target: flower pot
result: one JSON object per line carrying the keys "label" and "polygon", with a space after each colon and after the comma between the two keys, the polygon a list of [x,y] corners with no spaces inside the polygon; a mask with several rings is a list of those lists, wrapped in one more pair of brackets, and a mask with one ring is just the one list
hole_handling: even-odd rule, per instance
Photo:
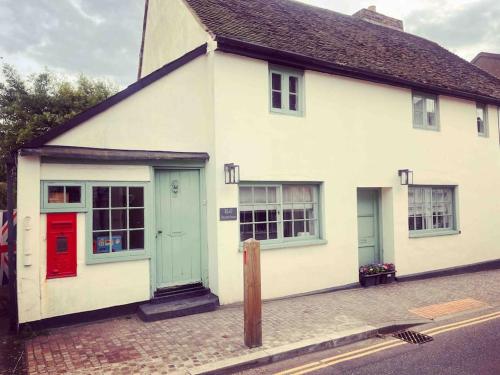
{"label": "flower pot", "polygon": [[379,284],[379,275],[360,275],[359,280],[361,284],[363,287],[367,287],[377,285]]}
{"label": "flower pot", "polygon": [[395,279],[395,271],[391,271],[393,272],[388,272],[382,273],[378,276],[380,276],[380,283],[383,284],[392,283]]}

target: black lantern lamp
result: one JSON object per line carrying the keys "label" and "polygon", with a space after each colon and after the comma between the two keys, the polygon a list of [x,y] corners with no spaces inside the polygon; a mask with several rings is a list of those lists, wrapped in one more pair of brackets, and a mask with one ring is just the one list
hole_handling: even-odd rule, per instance
{"label": "black lantern lamp", "polygon": [[225,178],[225,184],[238,184],[240,181],[240,176],[239,165],[235,165],[234,163],[227,163],[229,164],[224,164]]}
{"label": "black lantern lamp", "polygon": [[398,170],[398,176],[399,176],[401,181],[401,185],[412,185],[413,183],[413,171],[412,171],[408,169],[401,169],[403,170]]}

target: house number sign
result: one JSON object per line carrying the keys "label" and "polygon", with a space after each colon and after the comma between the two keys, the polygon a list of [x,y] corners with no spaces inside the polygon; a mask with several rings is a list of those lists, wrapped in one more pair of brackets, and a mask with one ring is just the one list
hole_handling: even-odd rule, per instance
{"label": "house number sign", "polygon": [[237,220],[237,208],[220,208],[220,220],[222,221],[226,221]]}

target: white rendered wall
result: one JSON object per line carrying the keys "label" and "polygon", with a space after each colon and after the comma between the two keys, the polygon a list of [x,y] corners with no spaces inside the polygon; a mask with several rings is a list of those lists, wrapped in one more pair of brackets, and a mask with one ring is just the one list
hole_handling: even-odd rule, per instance
{"label": "white rendered wall", "polygon": [[145,37],[141,76],[144,76],[181,56],[208,41],[209,35],[185,3],[181,0],[149,0],[149,4]]}
{"label": "white rendered wall", "polygon": [[[419,130],[412,127],[411,90],[308,71],[305,72],[305,116],[297,117],[269,113],[268,66],[266,62],[216,52],[215,61],[215,114],[217,173],[217,207],[234,207],[239,203],[237,186],[224,185],[222,168],[224,161],[240,164],[242,181],[323,181],[324,197],[324,238],[329,242],[325,245],[262,251],[262,289],[264,298],[273,298],[357,282],[358,254],[357,242],[356,189],[360,187],[382,187],[383,247],[389,261],[395,261],[399,275],[403,275],[485,261],[500,258],[500,203],[498,199],[500,188],[500,164],[496,108],[489,106],[490,134],[489,138],[477,137],[474,102],[443,96],[439,98],[441,132]],[[407,188],[400,185],[397,170],[404,168],[413,169],[416,184],[458,184],[459,218],[461,235],[409,239],[407,219],[408,203]],[[221,302],[228,303],[242,300],[242,256],[238,249],[238,222],[218,222],[219,280]]]}
{"label": "white rendered wall", "polygon": [[210,99],[211,91],[208,83],[209,65],[207,56],[201,56],[143,89],[114,106],[49,142],[50,145],[139,150],[206,152],[210,145],[210,135],[211,104]]}
{"label": "white rendered wall", "polygon": [[[18,180],[17,191],[17,247],[16,251],[17,259],[17,286],[18,308],[18,318],[20,323],[37,320],[41,319],[41,300],[40,285],[39,281],[40,277],[40,265],[41,259],[39,239],[41,235],[40,220],[40,162],[38,157],[18,157],[18,163],[17,176]],[[27,222],[30,222],[31,230],[25,230]]]}
{"label": "white rendered wall", "polygon": [[[46,214],[40,214],[40,181],[48,180],[91,181],[119,181],[150,182],[150,167],[142,166],[131,166],[103,165],[95,166],[75,164],[39,164],[38,159],[19,157],[19,183],[18,217],[22,220],[29,215],[32,219],[32,228],[29,241],[32,250],[31,265],[26,267],[21,252],[18,256],[18,306],[20,323],[69,314],[148,300],[150,296],[149,259],[110,263],[86,265],[86,240],[85,213],[77,213],[77,276],[46,280],[46,240]],[[26,238],[25,234],[18,238],[18,247],[23,248]]]}

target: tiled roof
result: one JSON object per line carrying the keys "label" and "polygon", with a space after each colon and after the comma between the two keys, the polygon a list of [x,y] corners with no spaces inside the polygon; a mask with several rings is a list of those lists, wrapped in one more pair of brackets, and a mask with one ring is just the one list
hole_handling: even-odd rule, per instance
{"label": "tiled roof", "polygon": [[339,67],[346,67],[378,76],[392,77],[397,80],[413,83],[420,87],[426,86],[444,89],[448,92],[458,92],[490,98],[497,104],[500,100],[500,80],[492,76],[433,42],[411,34],[370,23],[355,17],[289,0],[185,0],[207,28],[216,36],[278,51],[287,52],[313,59],[324,61]]}

